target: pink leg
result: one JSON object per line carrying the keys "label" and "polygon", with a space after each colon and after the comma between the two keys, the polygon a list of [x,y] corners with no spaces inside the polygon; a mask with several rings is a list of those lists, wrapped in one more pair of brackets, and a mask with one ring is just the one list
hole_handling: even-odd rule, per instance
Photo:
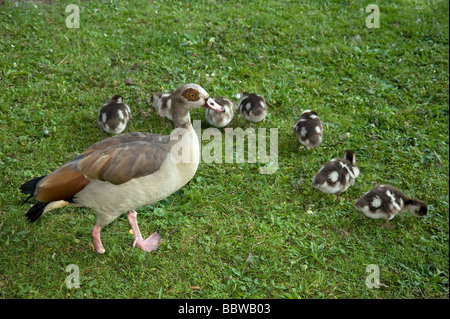
{"label": "pink leg", "polygon": [[100,236],[101,227],[96,225],[91,232],[94,245],[97,252],[102,254],[106,251],[105,250],[102,244]]}
{"label": "pink leg", "polygon": [[127,213],[127,217],[131,227],[133,231],[134,237],[133,247],[137,246],[136,245],[144,251],[149,252],[157,249],[159,245],[158,240],[160,239],[160,235],[156,232],[154,233],[149,237],[145,240],[143,240],[137,221],[137,212],[133,210]]}

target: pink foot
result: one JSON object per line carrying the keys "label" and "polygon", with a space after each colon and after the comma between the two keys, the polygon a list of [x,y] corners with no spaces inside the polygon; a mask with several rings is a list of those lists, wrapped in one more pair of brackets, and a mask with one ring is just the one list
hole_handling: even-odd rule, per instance
{"label": "pink foot", "polygon": [[157,249],[159,246],[158,240],[161,238],[158,232],[154,232],[151,236],[144,240],[141,238],[135,239],[134,244],[133,242],[133,247],[137,246],[136,245],[144,251],[146,252],[150,252]]}
{"label": "pink foot", "polygon": [[140,232],[137,222],[137,215],[136,211],[132,210],[134,211],[129,211],[127,215],[130,225],[133,231],[134,237],[133,247],[137,246],[143,250],[144,251],[149,252],[157,249],[159,245],[158,241],[159,241],[160,237],[159,233],[155,232],[149,237],[145,240],[143,238]]}

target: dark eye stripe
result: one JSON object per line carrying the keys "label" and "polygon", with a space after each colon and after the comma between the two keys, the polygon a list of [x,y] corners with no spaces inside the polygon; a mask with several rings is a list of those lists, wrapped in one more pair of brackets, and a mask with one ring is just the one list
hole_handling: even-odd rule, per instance
{"label": "dark eye stripe", "polygon": [[187,89],[182,93],[183,97],[190,101],[198,101],[199,99],[199,92],[197,90],[189,88],[190,89]]}

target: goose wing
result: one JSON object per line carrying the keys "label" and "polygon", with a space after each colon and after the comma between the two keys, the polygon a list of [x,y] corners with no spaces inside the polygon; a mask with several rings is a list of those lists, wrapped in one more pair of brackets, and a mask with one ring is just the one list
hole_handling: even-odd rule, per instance
{"label": "goose wing", "polygon": [[117,185],[125,183],[132,179],[152,174],[158,170],[168,155],[167,145],[164,143],[153,143],[148,141],[138,140],[136,141],[112,145],[106,148],[95,150],[95,144],[70,162],[64,165],[42,179],[37,185],[35,193],[36,200],[43,202],[49,202],[59,200],[64,200],[70,198],[83,189],[91,180],[99,180],[112,183]]}

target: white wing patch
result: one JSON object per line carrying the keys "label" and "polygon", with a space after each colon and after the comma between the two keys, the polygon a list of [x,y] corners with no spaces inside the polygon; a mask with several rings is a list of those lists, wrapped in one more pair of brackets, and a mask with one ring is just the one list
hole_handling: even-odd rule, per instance
{"label": "white wing patch", "polygon": [[334,171],[330,173],[329,176],[330,179],[333,183],[337,181],[339,177],[339,173],[336,171]]}

